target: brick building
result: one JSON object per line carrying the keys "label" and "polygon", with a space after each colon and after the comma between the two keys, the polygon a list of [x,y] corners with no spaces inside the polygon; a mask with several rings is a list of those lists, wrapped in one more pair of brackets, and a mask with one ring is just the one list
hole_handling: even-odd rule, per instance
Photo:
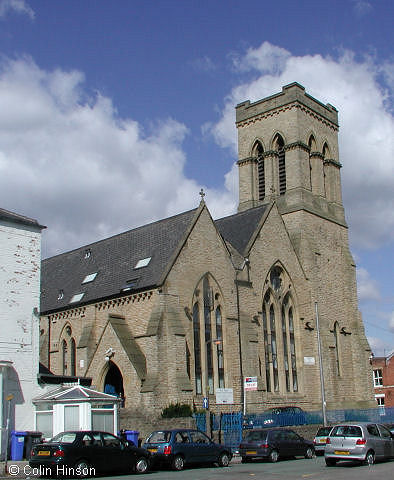
{"label": "brick building", "polygon": [[394,407],[394,351],[388,357],[372,357],[373,381],[375,398],[379,406],[390,407]]}
{"label": "brick building", "polygon": [[[369,362],[370,351],[357,303],[355,266],[348,244],[348,233],[341,196],[340,165],[338,154],[338,111],[330,105],[324,105],[306,93],[301,85],[294,83],[282,88],[282,92],[254,103],[244,102],[236,107],[239,150],[239,213],[214,221],[203,198],[197,208],[45,260],[42,264],[41,328],[41,361],[56,374],[90,376],[96,389],[124,396],[124,415],[159,415],[163,407],[178,402],[201,407],[204,397],[208,396],[212,410],[240,409],[243,402],[243,377],[257,376],[258,390],[248,392],[248,410],[258,412],[272,405],[296,404],[308,410],[320,409],[321,399],[316,323],[316,305],[319,313],[327,408],[365,407],[373,405],[372,371]],[[215,406],[215,390],[222,387],[233,389],[234,405]]]}

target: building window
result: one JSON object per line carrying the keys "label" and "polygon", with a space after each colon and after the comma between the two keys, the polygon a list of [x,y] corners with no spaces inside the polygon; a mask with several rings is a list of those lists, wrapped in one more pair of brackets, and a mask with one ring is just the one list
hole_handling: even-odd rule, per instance
{"label": "building window", "polygon": [[224,363],[224,337],[222,307],[219,303],[219,292],[214,295],[213,284],[213,280],[207,273],[199,283],[195,291],[195,301],[193,309],[193,324],[195,379],[196,394],[213,394],[216,388],[223,388],[225,383]]}
{"label": "building window", "polygon": [[218,306],[215,311],[216,323],[216,339],[222,342],[217,344],[217,360],[218,376],[218,380],[219,388],[225,388],[224,375],[224,367],[223,346],[222,323],[222,318],[220,306]]}
{"label": "building window", "polygon": [[288,335],[286,318],[285,309],[284,305],[282,305],[282,336],[284,360],[285,377],[286,391],[290,393],[290,376],[289,367],[288,346],[287,337]]}
{"label": "building window", "polygon": [[213,393],[213,354],[211,318],[212,292],[211,288],[210,288],[207,276],[205,276],[203,280],[203,287],[204,309],[205,342],[206,350],[207,371],[208,377],[208,387],[209,393]]}
{"label": "building window", "polygon": [[259,200],[263,200],[265,197],[265,164],[263,155],[264,151],[263,147],[260,142],[256,142],[252,150],[253,157],[257,159],[258,171],[258,188]]}
{"label": "building window", "polygon": [[68,374],[67,369],[68,369],[67,360],[67,355],[68,349],[66,340],[63,340],[62,343],[62,373],[63,375],[67,375]]}
{"label": "building window", "polygon": [[185,350],[186,358],[186,369],[189,380],[191,377],[191,367],[190,363],[191,359],[191,356],[188,344],[186,342],[186,352]]}
{"label": "building window", "polygon": [[201,349],[200,332],[200,328],[199,307],[197,301],[193,308],[193,324],[194,346],[194,355],[195,377],[195,382],[196,394],[202,394],[202,378],[201,373],[202,375],[201,364]]}
{"label": "building window", "polygon": [[76,346],[75,339],[73,338],[71,338],[70,343],[70,375],[75,376],[76,376]]}
{"label": "building window", "polygon": [[263,307],[262,313],[263,323],[263,331],[264,353],[265,364],[266,384],[266,388],[269,393],[271,390],[270,360],[269,349],[268,330],[267,319],[266,306],[269,302],[269,293],[267,292]]}
{"label": "building window", "polygon": [[[296,346],[294,322],[294,306],[292,302],[292,297],[289,292],[284,292],[284,285],[289,285],[289,290],[291,287],[290,279],[286,277],[285,273],[281,267],[275,265],[271,270],[267,280],[268,285],[263,301],[262,318],[264,353],[265,366],[266,386],[268,392],[283,390],[287,392],[298,392],[298,382],[296,352]],[[276,312],[280,312],[280,316]]]}
{"label": "building window", "polygon": [[278,166],[279,194],[282,195],[286,192],[286,162],[285,155],[284,142],[281,136],[277,135],[274,143],[276,152],[278,153]]}
{"label": "building window", "polygon": [[373,371],[373,375],[374,387],[376,387],[383,386],[383,382],[382,371],[381,369],[374,369]]}

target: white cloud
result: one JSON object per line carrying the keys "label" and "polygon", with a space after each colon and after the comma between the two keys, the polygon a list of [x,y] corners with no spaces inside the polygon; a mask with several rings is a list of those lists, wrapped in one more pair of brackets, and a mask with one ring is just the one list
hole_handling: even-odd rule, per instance
{"label": "white cloud", "polygon": [[393,345],[389,342],[377,337],[368,337],[368,341],[372,351],[375,357],[378,356],[383,356],[387,357],[393,350]]}
{"label": "white cloud", "polygon": [[390,317],[389,322],[389,326],[390,330],[394,332],[394,311],[392,311]]}
{"label": "white cloud", "polygon": [[26,15],[33,20],[35,18],[35,14],[33,10],[27,3],[25,0],[0,0],[0,18],[7,16],[7,14],[14,12],[14,13]]}
{"label": "white cloud", "polygon": [[358,298],[360,302],[365,301],[373,300],[377,301],[381,300],[380,292],[377,284],[375,280],[371,278],[369,272],[365,269],[361,267],[357,267],[357,282]]}
{"label": "white cloud", "polygon": [[372,8],[372,7],[371,3],[365,0],[353,0],[354,4],[354,10],[357,16],[358,16],[362,17],[371,12]]}
{"label": "white cloud", "polygon": [[[393,64],[387,61],[382,65],[369,56],[361,61],[356,60],[351,52],[344,52],[336,59],[319,55],[294,56],[289,52],[265,41],[260,47],[248,50],[243,58],[238,58],[235,64],[242,73],[246,68],[253,69],[256,73],[253,80],[236,86],[226,99],[220,120],[210,128],[218,144],[230,148],[236,156],[236,134],[234,124],[234,105],[245,100],[255,101],[281,91],[282,86],[297,81],[305,87],[307,92],[324,103],[330,103],[339,109],[340,132],[339,136],[340,160],[343,165],[342,176],[344,202],[350,226],[352,242],[355,246],[370,248],[394,241],[394,137],[394,120],[390,105],[393,93],[393,84],[392,80]],[[378,80],[386,79],[385,88]]]}
{"label": "white cloud", "polygon": [[[28,57],[13,61],[4,61],[0,66],[0,177],[2,185],[0,191],[0,206],[36,218],[48,227],[43,236],[45,254],[52,254],[88,243],[150,221],[158,219],[198,205],[200,185],[184,176],[183,170],[185,159],[182,143],[188,132],[184,125],[172,119],[157,121],[149,132],[144,132],[136,120],[119,118],[110,99],[99,94],[88,95],[84,87],[84,76],[78,71],[66,72],[59,70],[48,72],[41,69]],[[215,211],[224,212],[223,203],[228,208],[234,208],[234,192],[205,189],[209,205]]]}

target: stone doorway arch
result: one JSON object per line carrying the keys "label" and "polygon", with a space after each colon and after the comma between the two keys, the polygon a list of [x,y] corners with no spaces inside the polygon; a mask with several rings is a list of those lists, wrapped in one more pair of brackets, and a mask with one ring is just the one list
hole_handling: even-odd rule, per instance
{"label": "stone doorway arch", "polygon": [[123,408],[125,399],[124,392],[123,381],[123,377],[120,370],[115,363],[110,360],[108,363],[108,369],[104,379],[104,392],[110,394],[115,395],[122,399],[122,403],[121,405]]}

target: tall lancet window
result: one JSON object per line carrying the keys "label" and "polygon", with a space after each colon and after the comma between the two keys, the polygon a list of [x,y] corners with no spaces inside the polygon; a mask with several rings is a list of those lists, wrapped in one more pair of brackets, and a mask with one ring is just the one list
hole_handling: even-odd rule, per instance
{"label": "tall lancet window", "polygon": [[67,375],[68,373],[67,355],[68,351],[67,344],[66,340],[63,340],[62,343],[62,371],[63,375]]}
{"label": "tall lancet window", "polygon": [[284,143],[283,138],[278,134],[275,139],[274,145],[274,149],[278,152],[278,165],[279,187],[279,194],[281,195],[285,194],[286,190],[286,167],[285,154]]}
{"label": "tall lancet window", "polygon": [[196,286],[194,294],[193,318],[194,362],[195,388],[196,394],[214,394],[216,388],[224,388],[225,384],[225,351],[226,327],[223,302],[219,287],[211,275],[207,273],[201,279]]}
{"label": "tall lancet window", "polygon": [[200,330],[199,307],[198,303],[196,302],[193,307],[193,327],[194,349],[194,355],[195,377],[195,382],[196,394],[202,394],[202,380],[201,357],[201,351]]}
{"label": "tall lancet window", "polygon": [[259,200],[263,200],[266,194],[265,175],[265,164],[263,155],[264,151],[263,147],[261,143],[257,141],[253,148],[253,157],[257,158],[258,166],[258,190]]}

